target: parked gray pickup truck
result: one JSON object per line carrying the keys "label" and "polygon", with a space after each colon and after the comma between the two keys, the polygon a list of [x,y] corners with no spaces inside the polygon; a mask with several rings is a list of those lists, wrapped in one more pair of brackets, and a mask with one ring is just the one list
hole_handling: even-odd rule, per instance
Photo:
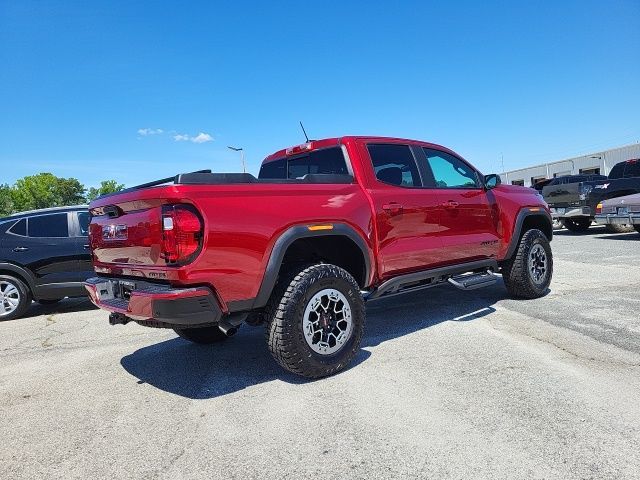
{"label": "parked gray pickup truck", "polygon": [[619,197],[603,201],[597,205],[595,219],[596,223],[604,225],[632,225],[640,234],[640,193],[626,196]]}

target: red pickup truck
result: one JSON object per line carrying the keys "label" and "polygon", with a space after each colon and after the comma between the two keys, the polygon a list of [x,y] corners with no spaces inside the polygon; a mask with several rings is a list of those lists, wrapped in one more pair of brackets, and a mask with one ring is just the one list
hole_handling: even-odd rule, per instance
{"label": "red pickup truck", "polygon": [[195,343],[214,343],[230,337],[242,323],[266,325],[267,344],[276,361],[293,373],[312,378],[333,374],[347,366],[359,348],[365,321],[365,301],[449,283],[466,291],[495,283],[499,272],[510,295],[533,299],[545,295],[552,277],[552,223],[547,205],[533,189],[501,184],[498,175],[483,176],[465,160],[445,147],[425,142],[395,138],[351,136],[314,141],[279,151],[263,160],[258,178],[248,174],[214,174],[207,171],[182,174],[102,197],[91,203],[90,243],[96,275],[85,283],[94,304],[111,312],[110,324],[124,324],[131,321],[150,327],[171,328],[180,336]]}

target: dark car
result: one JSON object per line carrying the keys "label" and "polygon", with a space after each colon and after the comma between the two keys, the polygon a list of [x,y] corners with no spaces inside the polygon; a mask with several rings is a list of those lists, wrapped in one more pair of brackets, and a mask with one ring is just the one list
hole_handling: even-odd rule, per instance
{"label": "dark car", "polygon": [[0,320],[5,320],[21,316],[33,300],[45,304],[55,303],[65,297],[83,296],[87,293],[83,286],[84,280],[93,274],[90,252],[87,238],[89,219],[87,206],[75,206],[46,209],[19,213],[8,217],[0,218]]}

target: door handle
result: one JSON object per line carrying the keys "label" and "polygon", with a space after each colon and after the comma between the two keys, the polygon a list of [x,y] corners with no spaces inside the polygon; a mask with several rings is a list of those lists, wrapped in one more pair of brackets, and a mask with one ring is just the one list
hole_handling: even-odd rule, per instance
{"label": "door handle", "polygon": [[459,205],[459,203],[451,200],[444,202],[441,205],[445,208],[450,209],[457,208]]}
{"label": "door handle", "polygon": [[85,249],[90,249],[90,245],[88,244],[84,244],[83,247]]}
{"label": "door handle", "polygon": [[387,204],[383,204],[382,209],[386,212],[390,214],[397,214],[402,213],[404,207],[400,204],[395,202],[391,202]]}
{"label": "door handle", "polygon": [[30,249],[27,247],[18,246],[13,249],[14,252],[22,252],[27,251]]}

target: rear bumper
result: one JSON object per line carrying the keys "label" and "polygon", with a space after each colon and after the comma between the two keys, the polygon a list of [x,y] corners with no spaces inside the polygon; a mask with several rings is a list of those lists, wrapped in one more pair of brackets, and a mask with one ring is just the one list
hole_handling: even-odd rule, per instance
{"label": "rear bumper", "polygon": [[617,224],[626,225],[624,224],[640,225],[640,213],[631,213],[622,215],[616,214],[599,214],[595,216],[596,223],[605,225],[610,224]]}
{"label": "rear bumper", "polygon": [[559,213],[559,208],[553,207],[550,208],[551,214],[553,219],[557,219],[577,217],[591,216],[591,211],[590,207],[587,206],[583,207],[571,207],[561,208]]}
{"label": "rear bumper", "polygon": [[84,285],[92,302],[98,307],[108,311],[123,315],[129,319],[137,321],[150,321],[182,327],[202,326],[218,323],[222,315],[221,309],[212,291],[204,287],[182,288],[178,289],[142,281],[93,277],[85,281]]}

